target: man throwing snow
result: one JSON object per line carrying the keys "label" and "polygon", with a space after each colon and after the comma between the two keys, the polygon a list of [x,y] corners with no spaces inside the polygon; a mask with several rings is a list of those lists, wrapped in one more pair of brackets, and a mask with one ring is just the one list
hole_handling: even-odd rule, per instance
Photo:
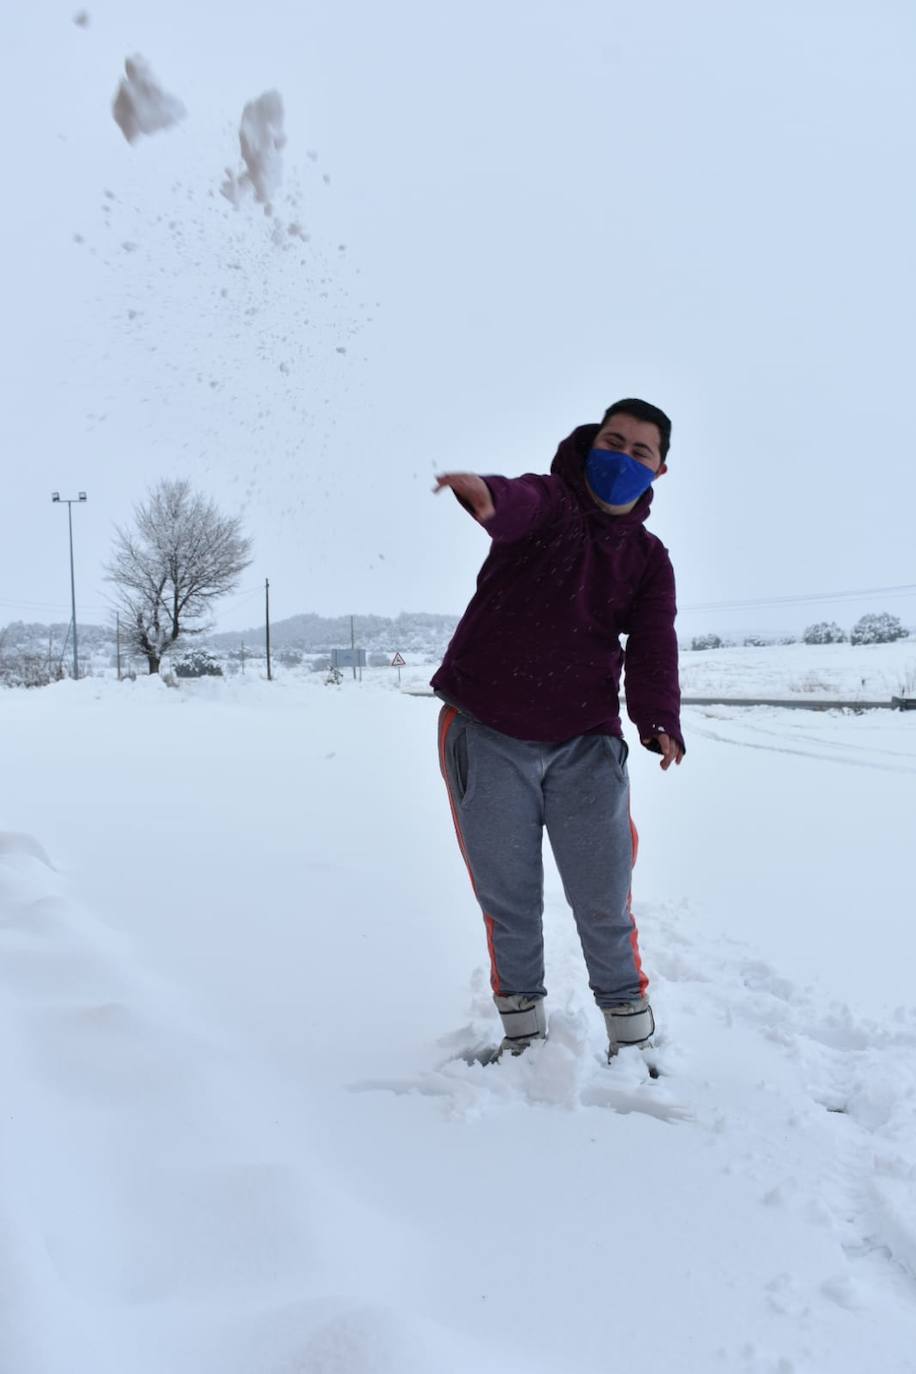
{"label": "man throwing snow", "polygon": [[431,685],[444,703],[439,719],[440,760],[460,846],[485,920],[495,1002],[504,1028],[502,1048],[516,1055],[547,1034],[544,1004],[542,835],[545,827],[578,929],[595,1000],[605,1017],[611,1059],[621,1045],[645,1044],[655,1028],[629,900],[638,838],[629,813],[628,748],[622,736],[618,694],[623,667],[628,713],[644,746],[660,755],[663,771],[685,755],[680,727],[674,575],[666,549],[644,526],[652,500],[652,483],[665,472],[672,424],[662,411],[642,400],[626,399],[611,405],[600,424],[582,425],[560,444],[549,474],[510,478],[454,472],[438,476],[436,491],[449,487],[493,541],[476,589]]}

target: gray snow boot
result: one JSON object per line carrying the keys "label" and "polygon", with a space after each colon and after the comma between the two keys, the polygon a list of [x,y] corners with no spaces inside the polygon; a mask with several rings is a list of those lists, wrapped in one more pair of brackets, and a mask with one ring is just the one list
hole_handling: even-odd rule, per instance
{"label": "gray snow boot", "polygon": [[654,1016],[648,999],[643,998],[602,1009],[608,1032],[608,1062],[612,1061],[621,1046],[646,1046],[655,1030]]}
{"label": "gray snow boot", "polygon": [[533,1041],[547,1039],[546,1013],[543,998],[534,998],[521,994],[508,996],[493,996],[501,1018],[504,1034],[498,1053],[508,1052],[514,1056],[521,1055]]}

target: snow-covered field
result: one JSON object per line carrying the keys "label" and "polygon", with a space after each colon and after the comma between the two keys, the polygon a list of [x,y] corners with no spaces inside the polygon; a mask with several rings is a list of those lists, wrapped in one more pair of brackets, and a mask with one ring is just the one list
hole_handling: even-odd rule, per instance
{"label": "snow-covered field", "polygon": [[758,697],[836,699],[851,701],[887,701],[894,695],[916,696],[916,639],[906,639],[888,644],[861,645],[837,644],[810,646],[801,643],[685,652],[681,654],[681,684],[684,695],[703,696],[722,693],[725,697]]}
{"label": "snow-covered field", "polygon": [[[834,700],[848,702],[889,702],[892,696],[916,696],[916,637],[887,644],[865,645],[838,644],[811,646],[800,643],[754,647],[725,646],[719,649],[698,651],[680,650],[680,679],[683,696],[793,700]],[[408,666],[403,671],[403,686],[424,689],[433,670],[430,664],[414,663],[415,655],[408,655]],[[377,681],[395,678],[388,669],[369,670]]]}
{"label": "snow-covered field", "polygon": [[[434,749],[436,702],[393,692],[393,674],[327,689],[314,677],[265,683],[252,674],[226,682],[88,681],[0,694],[3,737],[0,837],[0,1057],[4,1089],[0,1160],[0,1369],[5,1374],[596,1374],[626,1366],[682,1374],[851,1374],[916,1371],[916,1010],[912,849],[916,791],[916,715],[690,708],[685,714],[688,760],[668,775],[638,746],[632,752],[633,810],[642,837],[633,895],[659,1023],[656,1082],[636,1054],[604,1064],[601,1030],[555,870],[548,868],[549,1043],[517,1061],[471,1068],[455,1056],[497,1032],[486,985],[484,935],[451,828]],[[792,673],[819,672],[831,649],[795,653]],[[874,671],[897,672],[886,648]],[[744,650],[762,665],[779,650]]]}

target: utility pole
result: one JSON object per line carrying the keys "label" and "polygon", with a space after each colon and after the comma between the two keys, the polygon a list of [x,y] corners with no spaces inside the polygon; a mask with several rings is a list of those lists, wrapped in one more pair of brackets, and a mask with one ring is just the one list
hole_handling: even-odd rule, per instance
{"label": "utility pole", "polygon": [[73,672],[74,680],[78,680],[79,674],[76,612],[74,563],[72,525],[72,505],[86,502],[87,496],[85,492],[79,492],[77,498],[61,498],[59,492],[53,492],[52,497],[52,503],[68,504],[68,512],[69,541],[71,582],[71,607],[73,634]]}
{"label": "utility pole", "polygon": [[355,640],[354,617],[351,615],[350,619],[351,623],[351,662],[353,679],[356,680],[357,676],[355,646]]}
{"label": "utility pole", "polygon": [[240,662],[242,675],[245,673],[245,648],[244,641],[241,641],[240,646]]}
{"label": "utility pole", "polygon": [[270,616],[269,593],[269,579],[265,578],[265,619],[266,641],[267,669],[267,674],[268,682],[272,680],[270,636]]}
{"label": "utility pole", "polygon": [[120,618],[119,612],[116,612],[116,642],[117,664],[117,679],[120,683],[122,679],[121,660]]}

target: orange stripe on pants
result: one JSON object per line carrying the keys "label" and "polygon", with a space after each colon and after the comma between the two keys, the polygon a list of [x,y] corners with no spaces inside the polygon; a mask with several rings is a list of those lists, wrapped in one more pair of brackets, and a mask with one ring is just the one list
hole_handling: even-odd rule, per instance
{"label": "orange stripe on pants", "polygon": [[[642,965],[638,942],[638,930],[632,910],[632,883],[627,895],[627,910],[632,926],[630,941],[635,965],[639,978],[639,995],[645,998],[649,985],[649,981]],[[637,830],[631,814],[629,820],[633,853],[632,864],[634,868],[638,855],[639,839]]]}
{"label": "orange stripe on pants", "polygon": [[[446,741],[449,730],[459,713],[455,707],[445,706],[440,713],[439,732],[439,755],[440,767],[446,787],[450,808],[459,848],[466,866],[474,895],[478,897],[477,886],[471,866],[464,837],[460,825],[456,803],[452,793],[446,759]],[[500,981],[496,963],[493,928],[494,924],[492,916],[484,912],[483,914],[486,930],[491,973],[490,979],[493,995],[500,995]]]}

